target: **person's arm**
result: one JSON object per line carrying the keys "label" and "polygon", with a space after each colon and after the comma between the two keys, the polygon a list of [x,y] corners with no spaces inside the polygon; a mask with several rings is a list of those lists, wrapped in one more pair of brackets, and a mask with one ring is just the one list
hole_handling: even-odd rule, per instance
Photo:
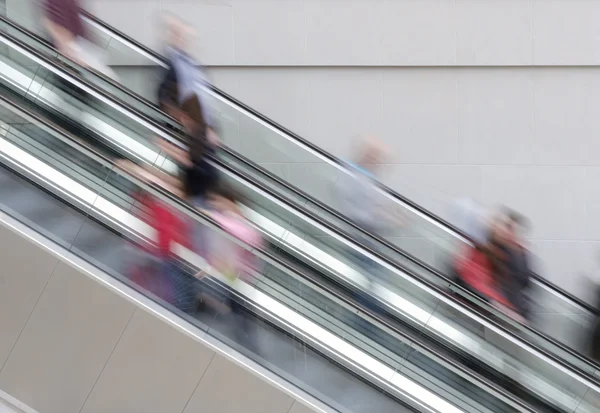
{"label": "person's arm", "polygon": [[72,58],[73,52],[71,45],[74,40],[74,37],[72,33],[64,27],[54,22],[50,18],[46,17],[44,20],[44,25],[48,31],[54,42],[59,51],[63,54]]}
{"label": "person's arm", "polygon": [[186,167],[192,167],[193,165],[188,153],[188,152],[169,143],[161,138],[157,138],[157,144],[161,150],[178,163]]}
{"label": "person's arm", "polygon": [[159,171],[153,167],[141,167],[127,160],[116,161],[116,165],[127,172],[147,182],[156,184],[170,192],[176,196],[180,197],[184,196],[179,180],[163,172]]}

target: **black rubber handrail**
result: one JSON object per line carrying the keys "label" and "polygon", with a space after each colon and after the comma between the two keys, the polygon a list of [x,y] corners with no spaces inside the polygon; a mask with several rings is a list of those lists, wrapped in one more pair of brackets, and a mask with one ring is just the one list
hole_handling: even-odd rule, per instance
{"label": "black rubber handrail", "polygon": [[[324,157],[333,163],[340,166],[346,167],[345,163],[333,155],[281,125],[260,113],[213,85],[208,85],[213,92],[224,99],[241,108],[274,128]],[[376,186],[401,203],[410,207],[461,237],[472,242],[471,238],[462,231],[450,223],[388,187],[377,181]],[[104,22],[88,12],[84,12],[85,17],[94,23],[100,26],[138,48],[158,61],[166,64],[167,60],[164,57],[138,42],[134,39]],[[578,306],[595,315],[600,315],[600,310],[544,278],[538,274],[534,273],[532,275],[536,281],[566,298],[574,303]]]}
{"label": "black rubber handrail", "polygon": [[[528,410],[533,412],[529,406],[509,392],[486,379],[470,371],[460,364],[450,359],[439,351],[430,347],[419,338],[413,337],[402,331],[388,320],[375,312],[364,308],[335,289],[305,274],[294,266],[283,260],[264,248],[257,248],[247,245],[243,242],[239,241],[250,252],[258,252],[259,256],[270,261],[285,272],[291,273],[307,281],[360,312],[364,312],[378,323],[388,328],[408,342],[415,344],[423,350],[432,354],[455,368],[465,375],[483,383],[488,387]],[[28,116],[64,138],[86,155],[96,159],[107,165],[111,165],[115,169],[119,170],[121,175],[132,182],[170,205],[175,207],[189,216],[215,229],[221,230],[220,225],[209,216],[165,190],[154,185],[148,184],[133,176],[127,171],[123,170],[112,160],[89,144],[74,136],[67,131],[23,107],[10,99],[0,95],[0,99]]]}
{"label": "black rubber handrail", "polygon": [[[131,108],[127,103],[116,97],[107,95],[103,90],[90,83],[85,79],[81,79],[75,74],[67,72],[61,67],[56,67],[61,71],[66,72],[66,75],[75,78],[80,82],[108,100],[110,100],[117,105],[125,108],[164,133],[173,139],[180,142],[179,138],[174,138],[172,131],[166,129],[161,125],[157,125],[155,121],[135,108]],[[527,326],[523,326],[572,356],[590,365],[595,366],[595,362],[569,348],[547,336],[536,331]],[[353,241],[354,244],[378,257],[380,257],[394,267],[398,267],[402,271],[413,278],[421,281],[425,281],[420,277],[409,271],[401,265],[381,256],[381,254],[366,247],[360,242]],[[39,59],[46,62],[48,65],[52,65],[45,56],[40,55],[40,53],[18,39],[14,39],[10,34],[5,34],[6,37]],[[522,341],[538,351],[558,360],[555,356],[550,354],[545,350],[523,338],[517,337],[518,341]],[[339,229],[333,229],[341,236],[347,238]],[[115,87],[123,89],[118,83]],[[499,328],[503,329],[505,328],[494,323]],[[449,296],[449,299],[454,300],[454,297]],[[585,376],[586,372],[580,372]],[[434,285],[434,289],[439,288]],[[441,294],[446,294],[443,290]],[[477,296],[469,293],[473,297]],[[308,212],[308,216],[312,215]],[[406,257],[404,253],[401,254]]]}

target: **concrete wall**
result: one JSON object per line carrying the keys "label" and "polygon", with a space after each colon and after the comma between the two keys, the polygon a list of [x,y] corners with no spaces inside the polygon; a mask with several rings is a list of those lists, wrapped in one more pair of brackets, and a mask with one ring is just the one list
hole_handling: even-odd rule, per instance
{"label": "concrete wall", "polygon": [[[532,247],[541,259],[539,271],[561,286],[585,298],[590,298],[589,284],[579,273],[596,271],[595,257],[600,245],[600,189],[596,183],[600,172],[600,141],[596,137],[600,120],[595,112],[600,103],[600,25],[600,2],[591,0],[152,0],[88,0],[88,8],[102,19],[157,50],[161,45],[158,16],[162,10],[174,13],[197,26],[198,40],[192,48],[208,67],[215,83],[241,100],[339,156],[347,156],[355,134],[374,132],[392,149],[384,169],[383,182],[445,217],[450,203],[456,197],[471,196],[490,204],[504,203],[528,215],[533,220]],[[135,78],[141,88],[152,75]]]}

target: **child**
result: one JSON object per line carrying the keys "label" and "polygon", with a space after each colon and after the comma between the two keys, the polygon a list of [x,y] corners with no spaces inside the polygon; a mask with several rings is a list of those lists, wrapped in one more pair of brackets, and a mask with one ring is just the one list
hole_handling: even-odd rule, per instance
{"label": "child", "polygon": [[[241,281],[251,282],[253,272],[258,271],[257,260],[254,254],[232,240],[223,235],[214,234],[210,241],[210,251],[207,256],[208,263],[221,275],[224,286],[224,300],[218,302],[209,294],[203,293],[202,297],[205,302],[210,303],[222,312],[227,313],[232,312],[231,316],[240,322],[239,328],[235,328],[236,338],[255,349],[253,336],[249,320],[244,312],[240,297],[235,296],[236,285]],[[210,209],[206,211],[219,225],[226,233],[235,237],[247,245],[254,247],[260,247],[262,242],[259,232],[246,220],[238,204],[239,196],[233,189],[222,184],[209,195],[208,205]]]}
{"label": "child", "polygon": [[[147,250],[152,257],[152,264],[137,269],[133,281],[155,295],[184,311],[189,312],[195,310],[194,299],[194,279],[183,272],[178,264],[174,250],[176,243],[189,248],[188,229],[185,218],[174,208],[148,193],[141,191],[135,195],[142,208],[140,218],[156,230],[156,238]],[[126,160],[119,160],[117,165],[140,179],[152,184],[159,186],[180,197],[186,196],[178,179],[152,168],[144,168]]]}

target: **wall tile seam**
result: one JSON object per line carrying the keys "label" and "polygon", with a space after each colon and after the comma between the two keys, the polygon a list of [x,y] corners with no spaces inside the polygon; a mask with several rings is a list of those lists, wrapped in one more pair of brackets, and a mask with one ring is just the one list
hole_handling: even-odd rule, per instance
{"label": "wall tile seam", "polygon": [[0,367],[0,377],[4,369],[9,360],[12,353],[16,347],[23,333],[38,305],[51,280],[54,276],[55,272],[58,267],[60,260],[57,258],[43,288],[38,296],[36,301],[28,315],[14,342],[3,363]]}
{"label": "wall tile seam", "polygon": [[216,351],[213,351],[213,355],[212,355],[211,359],[202,373],[196,385],[190,395],[181,412],[181,413],[185,412],[194,396],[198,390],[207,372],[211,366],[213,362],[216,357],[217,353]]}
{"label": "wall tile seam", "polygon": [[113,357],[114,353],[117,348],[135,315],[137,310],[138,309],[134,307],[128,320],[125,326],[121,332],[112,349],[105,361],[87,395],[79,410],[79,413],[83,411],[90,397],[98,383],[108,364]]}

